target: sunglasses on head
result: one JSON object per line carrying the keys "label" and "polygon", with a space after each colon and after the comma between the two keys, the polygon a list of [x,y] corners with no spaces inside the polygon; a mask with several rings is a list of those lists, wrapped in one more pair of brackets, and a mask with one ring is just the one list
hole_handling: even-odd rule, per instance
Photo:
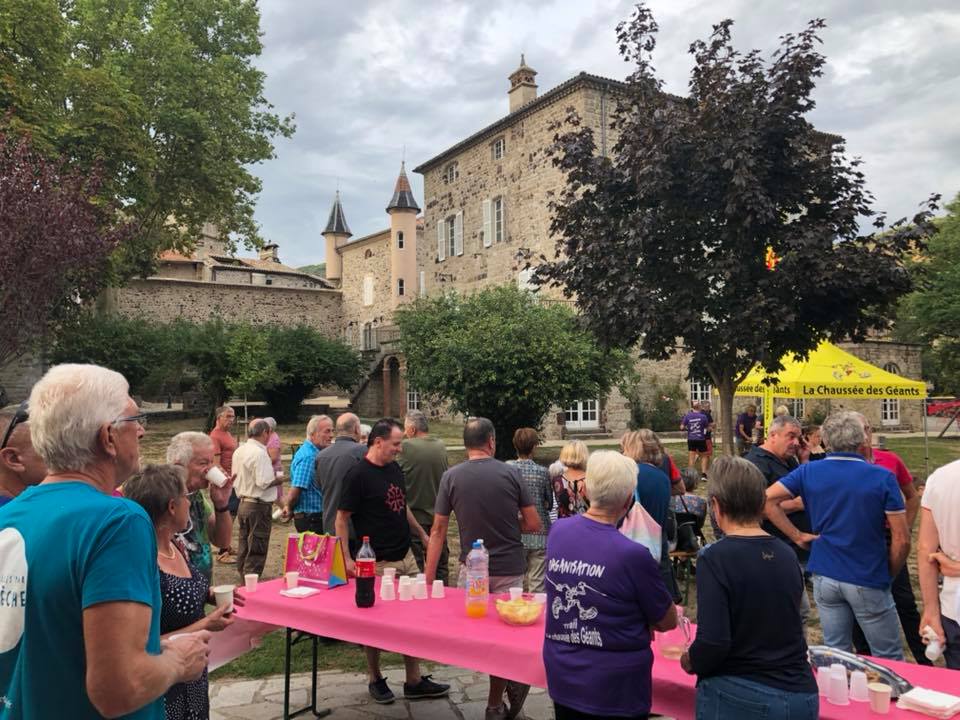
{"label": "sunglasses on head", "polygon": [[17,425],[27,422],[29,419],[28,406],[27,401],[23,401],[18,407],[8,425],[4,433],[2,441],[0,444],[0,450],[5,448],[13,432]]}

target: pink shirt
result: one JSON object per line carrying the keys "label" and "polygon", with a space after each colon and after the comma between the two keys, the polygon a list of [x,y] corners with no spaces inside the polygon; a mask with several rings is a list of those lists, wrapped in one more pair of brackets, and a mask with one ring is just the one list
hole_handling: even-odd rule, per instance
{"label": "pink shirt", "polygon": [[[268,452],[273,449],[280,450],[281,448],[281,442],[279,436],[276,432],[271,432],[266,445]],[[278,451],[276,459],[272,460],[273,467],[275,472],[279,472],[282,471],[282,462]]]}
{"label": "pink shirt", "polygon": [[214,446],[214,456],[219,455],[219,464],[228,476],[232,474],[232,463],[233,455],[238,446],[238,442],[232,434],[218,428],[214,428],[209,434]]}

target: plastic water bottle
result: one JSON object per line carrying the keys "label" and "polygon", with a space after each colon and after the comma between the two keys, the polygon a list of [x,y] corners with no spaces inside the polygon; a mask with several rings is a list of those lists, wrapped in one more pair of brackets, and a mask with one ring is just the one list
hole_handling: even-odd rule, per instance
{"label": "plastic water bottle", "polygon": [[362,545],[355,560],[355,581],[356,585],[355,598],[357,607],[363,608],[372,607],[375,601],[375,587],[376,561],[375,554],[370,544],[368,536],[363,536]]}
{"label": "plastic water bottle", "polygon": [[473,544],[471,550],[466,559],[466,583],[465,606],[467,617],[478,618],[485,617],[488,611],[489,589],[489,557],[482,540],[476,540]]}

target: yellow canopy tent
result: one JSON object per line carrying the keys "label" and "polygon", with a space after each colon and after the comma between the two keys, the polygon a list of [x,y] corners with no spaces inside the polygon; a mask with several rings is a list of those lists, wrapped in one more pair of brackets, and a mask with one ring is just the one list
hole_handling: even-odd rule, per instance
{"label": "yellow canopy tent", "polygon": [[[881,369],[825,341],[803,361],[790,354],[783,359],[784,370],[772,376],[757,365],[739,386],[735,395],[762,397],[765,423],[769,423],[774,411],[774,398],[873,399],[900,399],[923,400],[927,397],[926,384],[922,381],[907,379]],[[926,414],[925,409],[923,415],[925,438],[926,434]],[[768,378],[772,378],[770,385],[762,382]]]}

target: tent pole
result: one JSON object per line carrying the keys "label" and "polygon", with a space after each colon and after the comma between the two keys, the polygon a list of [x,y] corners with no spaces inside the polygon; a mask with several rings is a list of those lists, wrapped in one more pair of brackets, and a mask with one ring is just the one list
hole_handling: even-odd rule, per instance
{"label": "tent pole", "polygon": [[925,455],[924,459],[925,467],[925,483],[927,478],[929,475],[929,448],[928,427],[927,412],[928,398],[923,398],[922,403],[923,416],[922,417],[924,437],[924,447]]}

